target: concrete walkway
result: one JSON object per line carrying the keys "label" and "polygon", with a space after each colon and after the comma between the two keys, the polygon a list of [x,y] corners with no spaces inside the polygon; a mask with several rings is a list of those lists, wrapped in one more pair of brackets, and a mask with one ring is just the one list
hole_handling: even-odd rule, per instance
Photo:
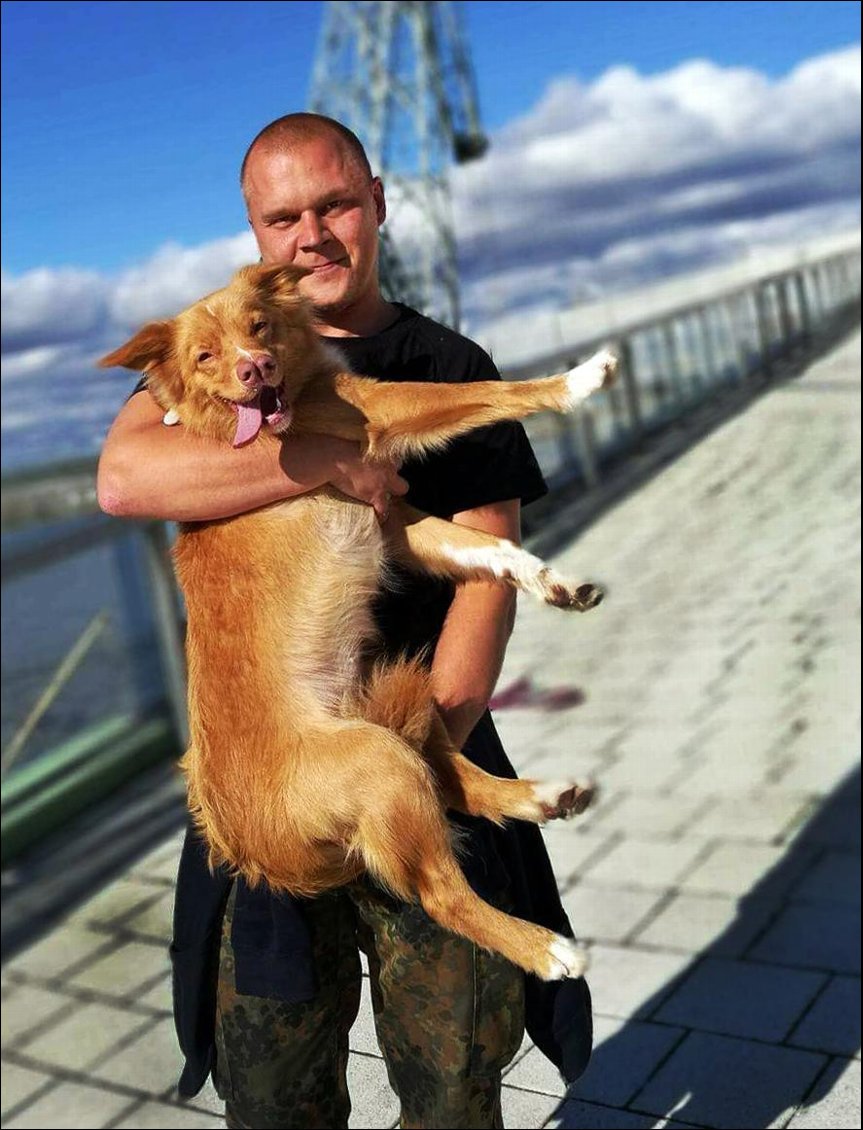
{"label": "concrete walkway", "polygon": [[[597,1044],[591,1068],[569,1096],[542,1054],[526,1042],[506,1077],[504,1112],[508,1127],[854,1127],[860,1125],[859,601],[860,341],[858,333],[796,380],[777,386],[604,515],[556,557],[560,569],[606,583],[608,600],[590,616],[572,617],[523,601],[502,680],[498,726],[520,772],[553,776],[574,772],[598,778],[602,800],[585,819],[546,831],[572,925],[591,944]],[[205,1128],[223,1125],[211,1090],[180,1106],[172,1095],[179,1064],[171,1022],[166,946],[179,841],[171,840],[3,969],[3,1125],[12,1128]],[[350,1068],[355,1127],[392,1127],[398,1112],[376,1047],[367,996],[354,1035]]]}

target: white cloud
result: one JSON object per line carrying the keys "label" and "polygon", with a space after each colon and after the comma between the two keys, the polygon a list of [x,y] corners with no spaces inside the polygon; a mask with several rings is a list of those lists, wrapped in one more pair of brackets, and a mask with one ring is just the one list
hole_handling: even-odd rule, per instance
{"label": "white cloud", "polygon": [[[616,66],[588,85],[572,75],[554,78],[532,110],[497,133],[484,159],[453,171],[453,211],[461,254],[465,306],[471,331],[485,335],[510,324],[515,311],[562,308],[678,271],[729,261],[754,247],[806,239],[859,223],[860,47],[856,46],[808,60],[775,81],[754,70],[724,67],[705,59],[690,60],[660,75],[643,76],[628,66]],[[167,246],[113,278],[82,269],[42,270],[2,278],[4,393],[53,380],[85,381],[89,394],[98,395],[92,368],[95,358],[146,319],[169,315],[226,281],[236,267],[257,257],[253,239],[246,231],[192,248]],[[396,241],[410,247],[427,226],[427,218],[411,204],[387,222]]]}
{"label": "white cloud", "polygon": [[0,285],[2,297],[2,347],[4,353],[47,343],[74,341],[90,333],[103,322],[106,315],[105,297],[107,290],[106,280],[94,272],[72,269],[51,270],[47,268],[40,268],[15,278],[3,270]]}
{"label": "white cloud", "polygon": [[253,235],[249,232],[213,241],[196,248],[185,248],[175,245],[167,245],[161,248],[145,263],[127,270],[116,282],[110,300],[110,315],[120,325],[132,328],[150,319],[169,317],[205,294],[224,286],[237,268],[255,260],[258,255]]}

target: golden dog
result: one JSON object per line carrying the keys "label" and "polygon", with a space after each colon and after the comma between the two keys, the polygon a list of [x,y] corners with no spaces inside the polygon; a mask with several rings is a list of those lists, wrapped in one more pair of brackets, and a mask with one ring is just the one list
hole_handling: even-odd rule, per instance
{"label": "golden dog", "polygon": [[[191,811],[209,846],[211,863],[299,896],[311,896],[350,881],[365,870],[403,900],[419,900],[432,919],[545,979],[582,975],[586,955],[571,940],[493,909],[470,889],[457,862],[445,813],[448,808],[502,822],[512,817],[537,822],[583,810],[592,792],[575,784],[496,779],[455,750],[433,702],[428,671],[417,659],[375,663],[369,654],[375,635],[370,606],[389,560],[454,581],[498,579],[560,607],[586,611],[602,597],[595,585],[570,583],[515,544],[421,513],[399,500],[383,528],[370,507],[325,488],[232,518],[182,526],[174,559],[187,606],[190,746],[183,759]],[[542,380],[437,384],[382,382],[348,373],[338,354],[319,339],[297,286],[301,269],[255,265],[241,269],[228,286],[191,306],[174,319],[149,324],[99,364],[141,370],[168,423],[181,422],[189,432],[234,443],[275,442],[286,432],[327,434],[361,442],[368,459],[402,460],[431,451],[472,428],[545,410],[567,411],[613,378],[616,358],[604,351],[567,374]]]}

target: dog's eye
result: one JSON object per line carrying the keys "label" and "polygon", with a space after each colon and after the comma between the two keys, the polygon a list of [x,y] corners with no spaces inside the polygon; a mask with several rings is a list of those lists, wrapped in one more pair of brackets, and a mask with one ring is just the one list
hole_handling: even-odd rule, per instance
{"label": "dog's eye", "polygon": [[197,359],[197,363],[201,364],[201,363],[205,362],[210,359],[212,356],[211,352],[203,351],[198,354]]}
{"label": "dog's eye", "polygon": [[268,327],[268,322],[264,320],[260,320],[253,323],[251,329],[252,333],[256,334],[261,332]]}

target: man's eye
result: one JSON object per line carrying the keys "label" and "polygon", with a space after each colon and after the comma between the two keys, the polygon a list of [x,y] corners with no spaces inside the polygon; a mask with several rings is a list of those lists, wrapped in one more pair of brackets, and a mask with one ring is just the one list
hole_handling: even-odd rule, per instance
{"label": "man's eye", "polygon": [[199,364],[203,363],[212,358],[212,353],[205,351],[203,351],[198,354],[197,359],[197,363]]}
{"label": "man's eye", "polygon": [[260,320],[253,323],[251,328],[251,332],[256,334],[261,332],[268,327],[268,322],[264,320]]}
{"label": "man's eye", "polygon": [[338,200],[331,201],[326,204],[324,210],[326,212],[337,210],[343,206],[344,201],[340,199],[336,199]]}

